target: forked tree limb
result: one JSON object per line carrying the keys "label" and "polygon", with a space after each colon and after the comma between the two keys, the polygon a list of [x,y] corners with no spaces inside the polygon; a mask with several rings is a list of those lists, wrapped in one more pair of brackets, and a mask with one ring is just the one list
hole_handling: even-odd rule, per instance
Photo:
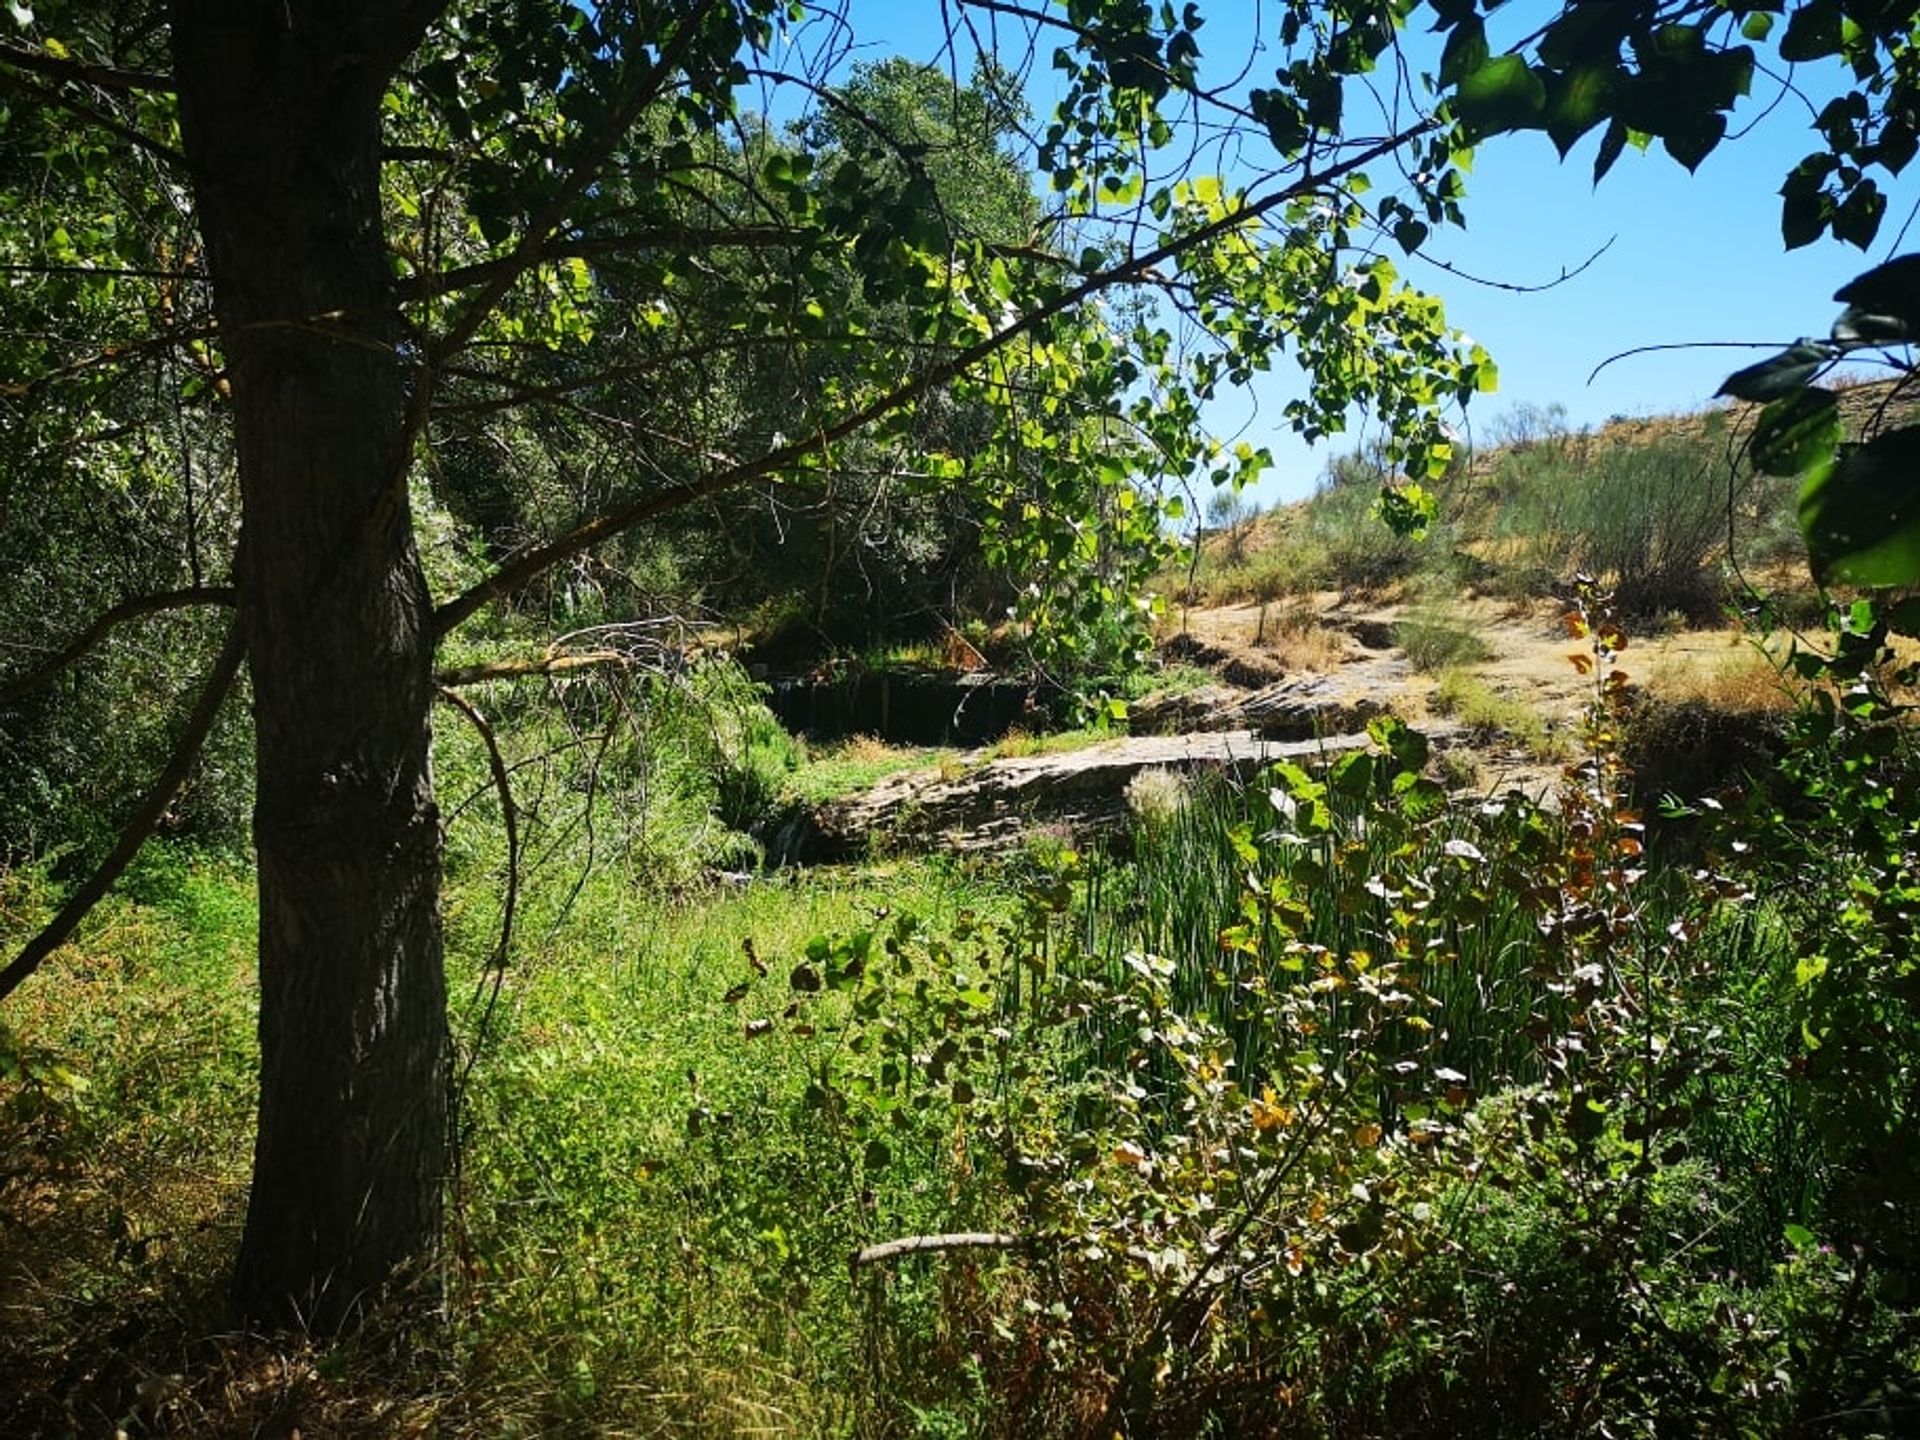
{"label": "forked tree limb", "polygon": [[43,686],[98,647],[114,629],[132,620],[156,613],[202,605],[233,606],[237,601],[233,587],[202,586],[135,597],[120,602],[101,614],[90,627],[52,658],[31,672],[0,684],[0,709],[11,705],[27,694]]}
{"label": "forked tree limb", "polygon": [[0,1001],[4,1001],[49,955],[59,948],[131,863],[183,787],[188,774],[236,678],[245,650],[242,625],[236,617],[210,670],[198,700],[164,770],[122,832],[112,852],[47,925],[28,942],[0,974]]}

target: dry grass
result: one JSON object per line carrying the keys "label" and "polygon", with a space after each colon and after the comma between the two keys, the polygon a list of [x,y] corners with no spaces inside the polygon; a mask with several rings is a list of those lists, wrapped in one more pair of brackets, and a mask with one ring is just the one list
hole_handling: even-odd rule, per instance
{"label": "dry grass", "polygon": [[[1746,644],[1739,651],[1707,664],[1696,660],[1674,660],[1656,667],[1648,682],[1649,691],[1672,703],[1697,703],[1718,711],[1744,713],[1777,713],[1793,708],[1797,686],[1770,655]],[[1741,643],[1737,633],[1733,643]]]}
{"label": "dry grass", "polygon": [[1463,668],[1445,670],[1427,700],[1429,710],[1451,717],[1476,734],[1490,739],[1499,738],[1518,745],[1536,762],[1560,761],[1571,754],[1570,735],[1550,724],[1538,708],[1504,693]]}
{"label": "dry grass", "polygon": [[1270,654],[1287,672],[1328,673],[1338,668],[1346,657],[1348,646],[1347,638],[1340,630],[1328,625],[1312,601],[1299,600],[1284,604],[1262,604],[1250,643]]}
{"label": "dry grass", "polygon": [[896,759],[911,758],[916,752],[910,747],[896,746],[876,736],[863,734],[850,737],[824,749],[819,758],[835,760],[857,765],[886,764]]}

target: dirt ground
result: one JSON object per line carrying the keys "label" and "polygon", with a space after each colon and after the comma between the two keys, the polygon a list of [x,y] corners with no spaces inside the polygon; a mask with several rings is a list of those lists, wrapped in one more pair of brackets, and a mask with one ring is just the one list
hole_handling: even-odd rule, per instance
{"label": "dirt ground", "polygon": [[[1590,643],[1573,639],[1563,621],[1568,607],[1558,602],[1464,598],[1441,606],[1358,603],[1329,592],[1261,607],[1257,603],[1191,611],[1169,617],[1168,636],[1185,634],[1201,646],[1196,662],[1246,689],[1308,673],[1331,677],[1345,700],[1370,698],[1413,720],[1440,712],[1442,676],[1451,668],[1539,717],[1542,726],[1529,743],[1491,734],[1482,752],[1490,784],[1548,785],[1560,770],[1554,736],[1571,745],[1595,684],[1572,657],[1592,658]],[[1652,697],[1671,700],[1700,699],[1724,708],[1765,709],[1783,703],[1785,694],[1773,665],[1744,631],[1731,626],[1638,633],[1629,627],[1614,666]],[[1412,618],[1464,632],[1480,641],[1486,657],[1423,669],[1410,663],[1395,628]],[[1172,654],[1193,647],[1177,641]]]}

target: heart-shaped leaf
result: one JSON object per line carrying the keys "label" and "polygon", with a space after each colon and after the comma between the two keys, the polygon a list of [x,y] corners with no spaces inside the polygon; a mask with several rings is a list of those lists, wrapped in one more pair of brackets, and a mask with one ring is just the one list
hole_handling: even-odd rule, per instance
{"label": "heart-shaped leaf", "polygon": [[1876,587],[1920,583],[1920,428],[1905,428],[1885,433],[1866,445],[1844,447],[1834,465],[1816,468],[1803,485],[1799,503],[1799,519],[1815,577],[1823,584],[1837,581]]}

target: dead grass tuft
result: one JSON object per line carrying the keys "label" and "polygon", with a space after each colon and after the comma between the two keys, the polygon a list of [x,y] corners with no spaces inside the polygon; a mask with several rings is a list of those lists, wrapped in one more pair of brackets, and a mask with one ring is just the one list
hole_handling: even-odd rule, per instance
{"label": "dead grass tuft", "polygon": [[1296,601],[1282,605],[1262,604],[1251,642],[1272,656],[1286,672],[1331,673],[1344,662],[1348,649],[1347,638],[1341,631],[1327,623],[1317,608],[1309,601]]}

